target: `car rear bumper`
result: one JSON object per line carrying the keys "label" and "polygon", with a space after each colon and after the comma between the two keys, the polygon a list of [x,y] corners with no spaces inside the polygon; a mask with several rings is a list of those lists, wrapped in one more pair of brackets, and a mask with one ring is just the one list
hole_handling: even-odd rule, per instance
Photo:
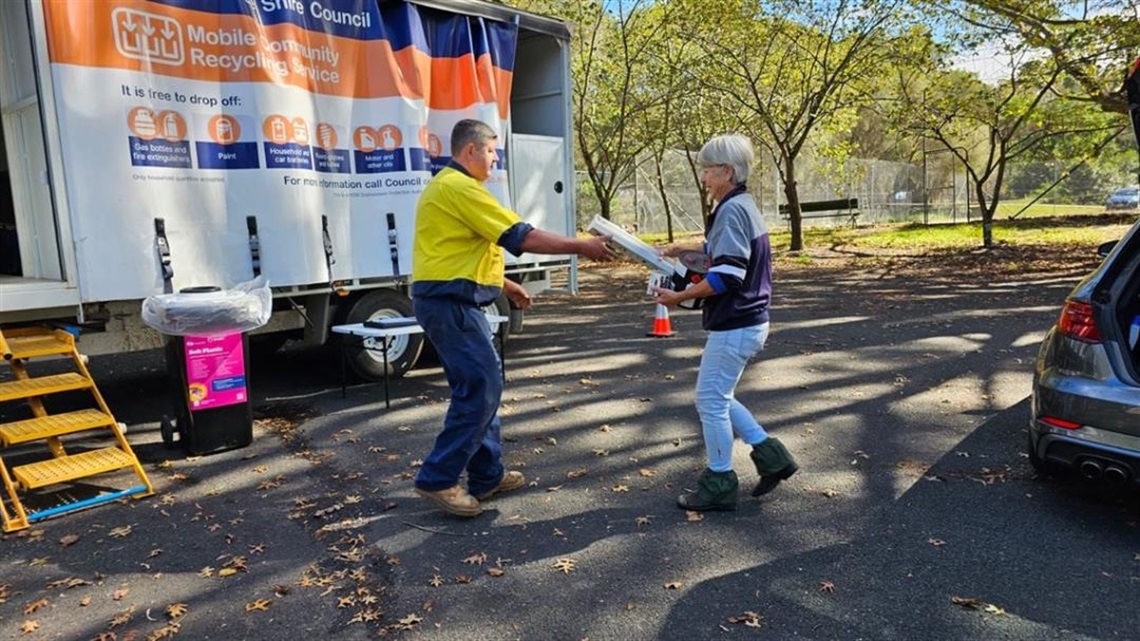
{"label": "car rear bumper", "polygon": [[1069,434],[1058,433],[1056,429],[1034,420],[1030,443],[1037,457],[1041,460],[1065,467],[1090,480],[1102,480],[1115,484],[1140,486],[1140,449],[1132,449],[1108,445],[1075,437]]}

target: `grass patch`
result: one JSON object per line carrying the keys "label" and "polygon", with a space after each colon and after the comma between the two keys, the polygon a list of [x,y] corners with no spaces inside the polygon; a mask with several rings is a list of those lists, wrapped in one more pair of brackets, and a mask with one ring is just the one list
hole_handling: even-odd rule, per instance
{"label": "grass patch", "polygon": [[[804,229],[804,243],[807,248],[839,248],[851,250],[917,253],[967,251],[982,247],[982,226],[979,220],[971,223],[945,223],[926,225],[911,223],[886,224],[854,228],[844,227],[809,227]],[[1000,217],[994,222],[993,233],[995,243],[1006,246],[1048,246],[1093,247],[1107,241],[1119,239],[1137,219],[1137,214],[1082,213],[1077,215],[1049,216],[1042,210],[1065,206],[1037,205],[1038,209],[1033,215],[1024,214],[1015,221]],[[786,227],[769,229],[772,247],[785,251],[790,245],[791,236]],[[699,245],[704,239],[700,233],[675,234],[674,245]],[[650,245],[663,246],[669,244],[665,233],[640,235],[641,239]]]}
{"label": "grass patch", "polygon": [[[852,249],[921,252],[953,251],[975,249],[982,246],[982,224],[970,223],[925,225],[913,224],[884,225],[859,228],[810,228],[805,231],[804,243],[807,247],[824,248],[842,247]],[[1119,239],[1135,220],[1135,216],[1100,215],[1056,218],[1038,218],[994,221],[993,237],[996,244],[1018,246],[1038,245],[1095,246],[1107,241]],[[790,233],[783,230],[771,234],[774,247],[790,247]]]}

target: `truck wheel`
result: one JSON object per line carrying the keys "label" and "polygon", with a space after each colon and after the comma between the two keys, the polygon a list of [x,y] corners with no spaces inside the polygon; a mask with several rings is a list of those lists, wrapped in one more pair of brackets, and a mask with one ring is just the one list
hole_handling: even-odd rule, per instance
{"label": "truck wheel", "polygon": [[[393,290],[375,290],[362,296],[352,303],[345,318],[346,323],[351,324],[385,318],[414,317],[411,300],[400,292]],[[383,380],[384,366],[383,341],[379,339],[368,339],[362,342],[350,343],[346,348],[345,357],[353,370],[362,378],[373,381]],[[388,338],[387,343],[388,372],[390,377],[399,378],[414,365],[420,354],[423,343],[423,334],[409,334]]]}

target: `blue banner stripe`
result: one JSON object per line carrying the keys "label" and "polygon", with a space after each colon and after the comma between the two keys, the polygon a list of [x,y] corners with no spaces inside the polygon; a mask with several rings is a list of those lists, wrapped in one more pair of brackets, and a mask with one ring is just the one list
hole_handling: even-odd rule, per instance
{"label": "blue banner stripe", "polygon": [[255,17],[262,25],[292,24],[313,31],[343,37],[365,40],[384,38],[376,0],[148,0],[153,3],[188,10],[225,15],[242,15]]}
{"label": "blue banner stripe", "polygon": [[456,58],[471,54],[477,58],[488,53],[494,66],[509,71],[514,69],[518,28],[515,24],[440,11],[399,1],[355,0],[148,0],[152,3],[188,10],[226,15],[254,16],[262,25],[292,24],[305,29],[335,36],[365,40],[388,39],[394,52],[411,46],[435,58]]}

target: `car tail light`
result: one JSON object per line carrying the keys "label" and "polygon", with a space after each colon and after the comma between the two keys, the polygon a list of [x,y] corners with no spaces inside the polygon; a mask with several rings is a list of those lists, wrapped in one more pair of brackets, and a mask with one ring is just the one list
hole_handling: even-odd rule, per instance
{"label": "car tail light", "polygon": [[1050,416],[1040,416],[1038,420],[1053,427],[1072,430],[1079,429],[1082,424]]}
{"label": "car tail light", "polygon": [[1058,324],[1059,331],[1066,336],[1081,341],[1091,343],[1101,343],[1101,337],[1094,318],[1092,306],[1087,303],[1073,300],[1069,300],[1064,304]]}

